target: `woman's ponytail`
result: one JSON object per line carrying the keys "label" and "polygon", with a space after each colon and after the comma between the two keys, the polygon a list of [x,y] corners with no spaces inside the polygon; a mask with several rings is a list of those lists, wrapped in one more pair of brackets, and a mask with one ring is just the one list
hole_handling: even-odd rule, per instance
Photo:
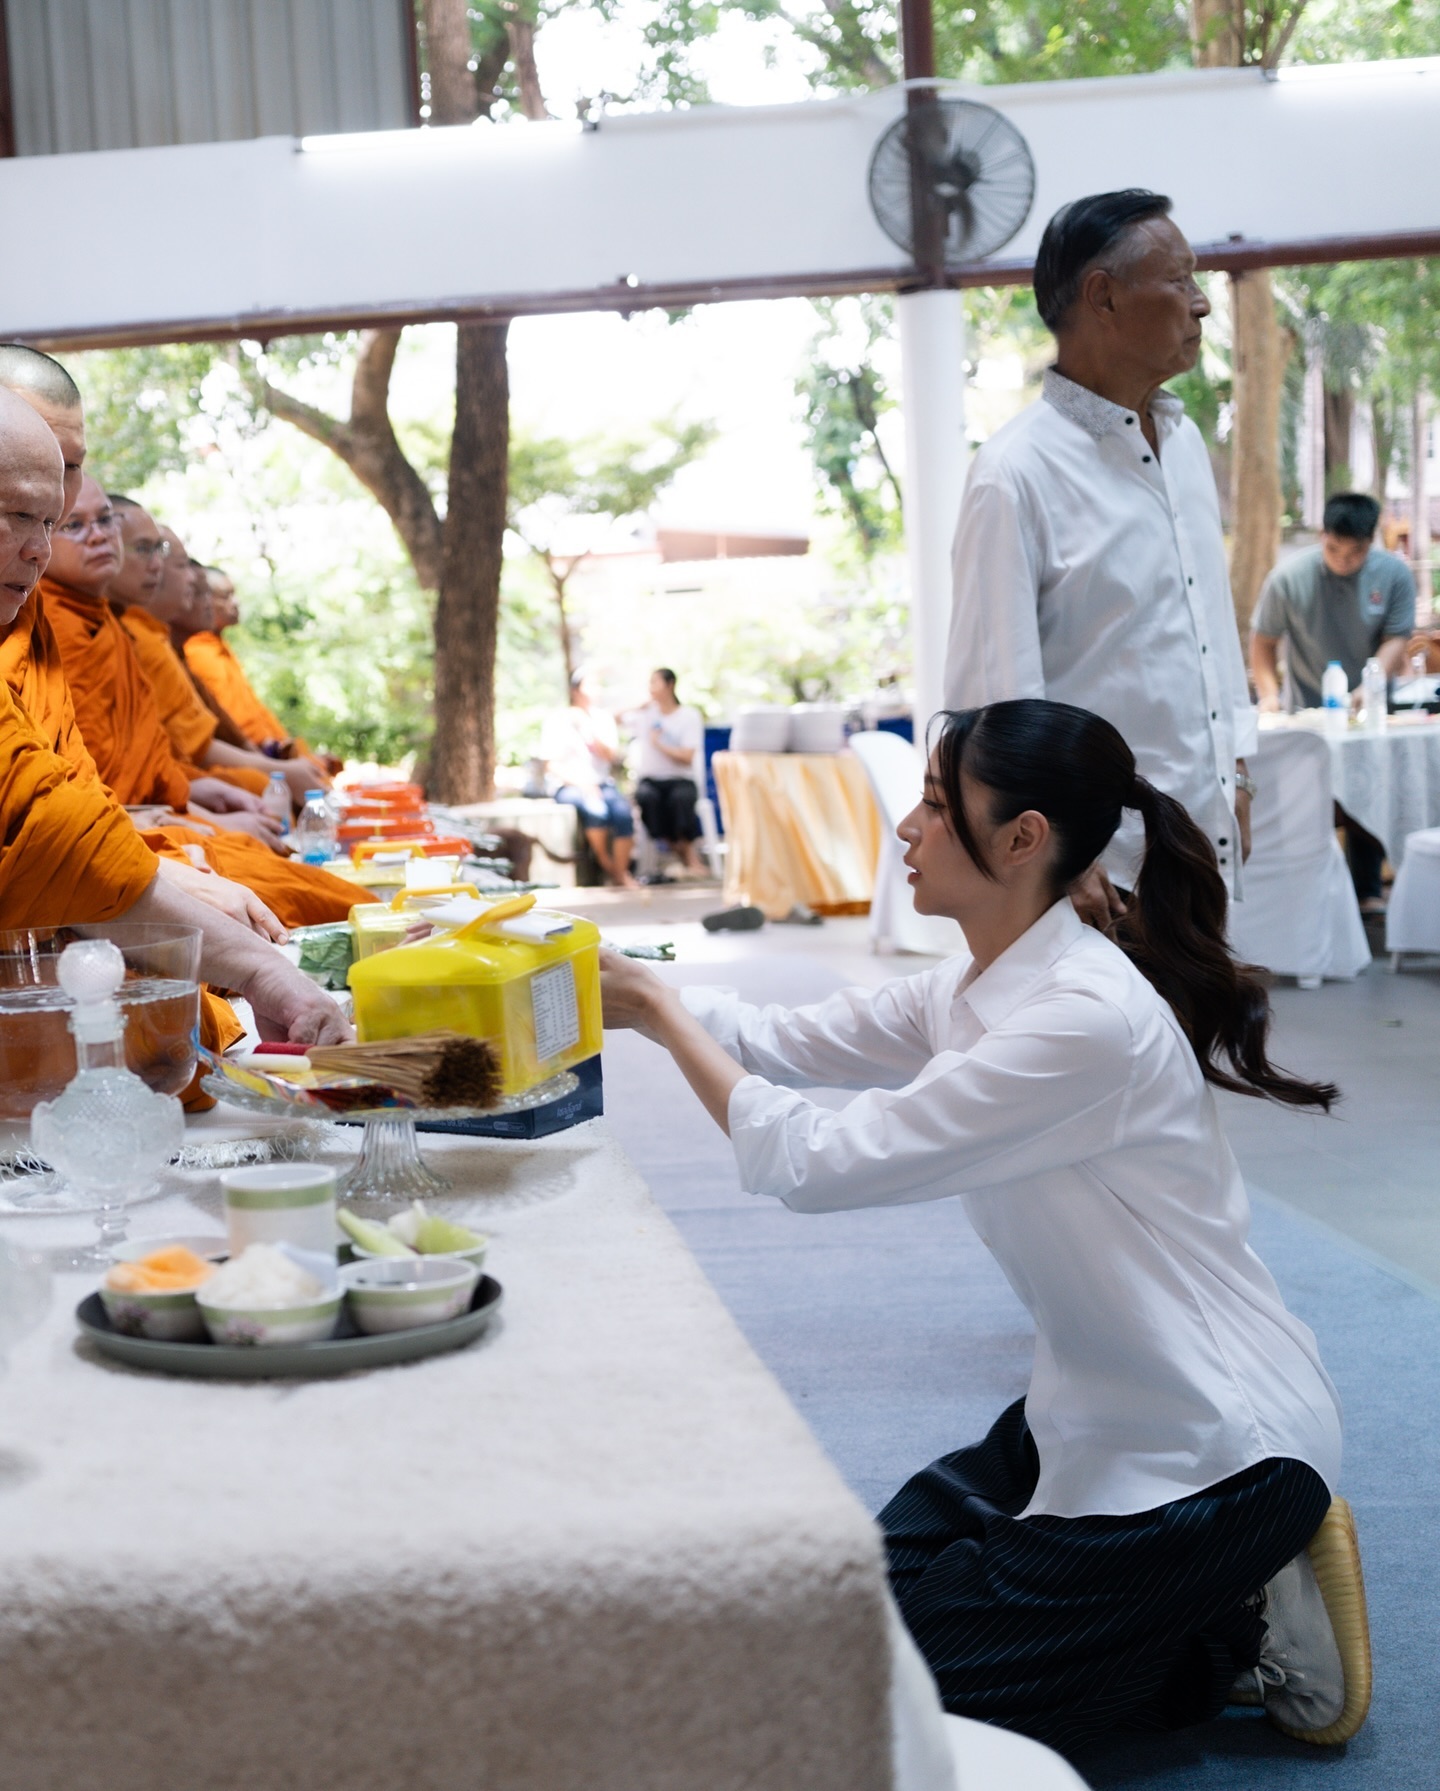
{"label": "woman's ponytail", "polygon": [[1271,1064],[1265,1051],[1271,1015],[1262,971],[1236,961],[1225,942],[1228,896],[1211,844],[1181,804],[1138,776],[1130,749],[1113,725],[1083,709],[1039,699],[1019,699],[942,715],[935,744],[936,766],[955,835],[984,874],[993,876],[964,813],[962,771],[989,791],[993,820],[1008,821],[1029,809],[1045,815],[1057,843],[1055,874],[1058,895],[1098,860],[1119,827],[1123,808],[1140,812],[1147,844],[1132,901],[1110,935],[1171,1007],[1195,1050],[1204,1078],[1222,1088],[1298,1106],[1331,1107],[1338,1089],[1292,1077]]}
{"label": "woman's ponytail", "polygon": [[[1112,937],[1171,1006],[1192,1044],[1207,1080],[1234,1092],[1267,1097],[1289,1105],[1329,1108],[1339,1094],[1334,1084],[1313,1084],[1290,1075],[1270,1064],[1266,1048],[1272,1013],[1261,972],[1234,959],[1224,939],[1228,898],[1210,842],[1180,803],[1136,775],[1124,806],[1139,811],[1145,827],[1145,851],[1131,903],[1112,929]],[[1223,1069],[1216,1058],[1224,1055],[1234,1072]]]}

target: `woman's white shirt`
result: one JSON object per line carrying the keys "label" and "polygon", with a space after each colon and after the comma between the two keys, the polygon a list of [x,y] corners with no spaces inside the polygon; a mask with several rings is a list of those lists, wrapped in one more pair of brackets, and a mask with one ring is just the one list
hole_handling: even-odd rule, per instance
{"label": "woman's white shirt", "polygon": [[[1114,945],[1080,920],[1064,898],[978,976],[968,953],[874,991],[849,989],[804,1010],[747,1007],[729,990],[685,989],[685,1005],[750,1074],[734,1088],[727,1113],[743,1187],[811,1213],[960,1196],[973,1224],[1035,1320],[1037,1338],[1026,1412],[1041,1464],[1036,1492],[1024,1515],[1129,1514],[1187,1497],[1269,1457],[1306,1461],[1334,1491],[1341,1459],[1338,1400],[1308,1329],[1286,1310],[1273,1279],[1248,1244],[1250,1205],[1211,1092],[1171,1009]],[[838,1113],[792,1092],[805,1085],[865,1089]]]}

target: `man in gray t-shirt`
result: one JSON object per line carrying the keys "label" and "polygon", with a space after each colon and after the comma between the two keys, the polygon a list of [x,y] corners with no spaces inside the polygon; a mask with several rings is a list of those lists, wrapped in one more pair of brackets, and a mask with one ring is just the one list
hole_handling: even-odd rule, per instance
{"label": "man in gray t-shirt", "polygon": [[[1366,659],[1377,657],[1391,678],[1401,670],[1415,618],[1415,585],[1405,561],[1372,545],[1381,507],[1371,496],[1344,492],[1327,500],[1319,546],[1296,554],[1271,572],[1253,616],[1249,664],[1261,711],[1280,709],[1279,647],[1284,639],[1292,707],[1320,707],[1323,672],[1332,659],[1343,665],[1349,690],[1357,690]],[[1344,827],[1350,870],[1363,910],[1384,908],[1381,878],[1384,847],[1336,804],[1336,820]]]}
{"label": "man in gray t-shirt", "polygon": [[1319,707],[1323,671],[1332,659],[1345,668],[1348,689],[1358,689],[1365,660],[1378,656],[1391,678],[1400,671],[1415,618],[1415,585],[1404,560],[1372,545],[1381,509],[1372,497],[1343,492],[1326,503],[1320,545],[1297,553],[1270,573],[1252,621],[1251,670],[1262,712],[1281,707],[1277,652],[1283,638],[1294,708]]}

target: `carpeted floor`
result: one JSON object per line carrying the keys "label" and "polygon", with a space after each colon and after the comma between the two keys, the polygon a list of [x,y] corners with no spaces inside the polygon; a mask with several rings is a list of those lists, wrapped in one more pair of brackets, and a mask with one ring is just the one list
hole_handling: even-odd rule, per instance
{"label": "carpeted floor", "polygon": [[[908,1473],[942,1451],[977,1436],[1027,1382],[1030,1354],[1029,1320],[953,1201],[893,1210],[806,1217],[738,1193],[727,1142],[695,1103],[666,1057],[634,1035],[607,1035],[606,1100],[614,1129],[758,1352],[775,1373],[862,1501],[875,1511]],[[1440,1540],[1440,1305],[1338,1237],[1256,1190],[1256,1242],[1294,1309],[1312,1325],[1346,1405],[1345,1487],[1360,1520],[1376,1648],[1377,1694],[1371,1721],[1345,1750],[1312,1750],[1285,1740],[1262,1719],[1240,1714],[1183,1734],[1115,1743],[1076,1762],[1093,1786],[1178,1791],[1255,1791],[1323,1784],[1327,1791],[1421,1791],[1440,1782],[1440,1599],[1434,1567]],[[840,981],[828,967],[798,954],[777,962],[669,972],[676,981],[726,981],[748,998],[796,1002],[820,997]]]}

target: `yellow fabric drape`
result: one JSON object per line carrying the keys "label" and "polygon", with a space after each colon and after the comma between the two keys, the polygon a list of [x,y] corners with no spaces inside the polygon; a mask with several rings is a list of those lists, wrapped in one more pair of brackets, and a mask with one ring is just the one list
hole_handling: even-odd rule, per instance
{"label": "yellow fabric drape", "polygon": [[867,913],[881,844],[880,820],[863,767],[850,752],[832,754],[717,753],[712,763],[724,817],[727,841],[725,893],[728,900],[756,905],[771,919],[780,919],[800,902],[821,913]]}

